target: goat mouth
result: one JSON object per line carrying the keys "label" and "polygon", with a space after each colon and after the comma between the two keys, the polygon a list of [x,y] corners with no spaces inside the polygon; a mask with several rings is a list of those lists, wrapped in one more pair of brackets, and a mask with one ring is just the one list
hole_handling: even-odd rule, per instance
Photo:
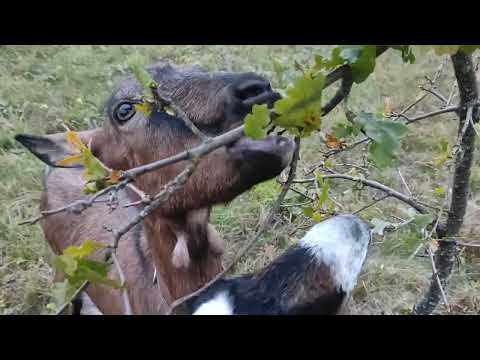
{"label": "goat mouth", "polygon": [[273,109],[274,103],[282,98],[280,94],[276,92],[272,91],[268,91],[260,94],[256,96],[243,100],[243,104],[251,108],[254,105],[261,105],[266,104],[269,109]]}
{"label": "goat mouth", "polygon": [[286,167],[290,162],[296,145],[293,140],[279,135],[270,135],[261,140],[254,140],[246,136],[243,136],[239,139],[228,146],[228,150],[232,157],[237,160],[244,161],[260,156],[266,156],[273,160],[276,159],[280,161],[282,167]]}

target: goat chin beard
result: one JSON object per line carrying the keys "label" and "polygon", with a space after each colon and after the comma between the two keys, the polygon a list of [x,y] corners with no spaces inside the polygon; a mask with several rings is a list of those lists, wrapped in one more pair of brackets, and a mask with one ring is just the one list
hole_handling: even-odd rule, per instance
{"label": "goat chin beard", "polygon": [[[181,231],[174,231],[177,240],[176,244],[172,253],[172,263],[175,268],[180,268],[187,269],[190,265],[191,261],[190,256],[188,249],[188,236],[185,232]],[[220,235],[216,229],[212,225],[208,223],[207,226],[207,238],[210,250],[214,253],[218,255],[222,255],[225,251],[225,243]]]}
{"label": "goat chin beard", "polygon": [[172,254],[172,264],[177,268],[188,268],[190,264],[190,257],[187,245],[187,240],[185,232],[175,232],[176,238],[177,236],[177,241]]}

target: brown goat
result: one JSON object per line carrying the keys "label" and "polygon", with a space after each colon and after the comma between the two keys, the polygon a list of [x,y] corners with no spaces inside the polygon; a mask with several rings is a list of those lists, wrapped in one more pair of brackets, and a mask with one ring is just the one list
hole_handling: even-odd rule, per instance
{"label": "brown goat", "polygon": [[[222,270],[221,242],[215,229],[207,223],[211,206],[229,201],[258,183],[275,177],[288,165],[294,146],[290,140],[279,136],[270,136],[259,142],[244,137],[230,145],[217,149],[201,159],[196,169],[183,188],[175,193],[160,207],[121,239],[117,256],[124,272],[132,309],[135,314],[161,314],[166,312],[169,303],[199,288]],[[83,142],[90,145],[93,152],[104,164],[113,169],[125,170],[171,156],[198,145],[200,141],[184,124],[181,119],[161,111],[153,112],[148,119],[141,113],[135,111],[133,104],[142,94],[141,86],[132,78],[127,78],[118,88],[107,103],[107,118],[102,127],[78,133]],[[163,94],[167,94],[206,135],[216,136],[240,125],[253,104],[267,103],[270,107],[280,96],[270,88],[268,81],[252,73],[209,73],[193,67],[178,67],[157,63],[147,69],[158,83]],[[55,253],[60,254],[67,246],[80,244],[88,238],[110,244],[113,236],[105,228],[119,229],[140,211],[139,207],[119,207],[112,213],[105,204],[99,203],[86,210],[80,215],[65,212],[50,216],[41,221],[46,239]],[[17,135],[16,139],[50,167],[45,178],[40,210],[44,211],[60,207],[85,197],[82,192],[85,182],[82,177],[83,168],[59,168],[56,162],[72,154],[63,133],[45,136]],[[90,284],[85,291],[103,314],[124,314],[120,290]],[[180,162],[136,178],[135,185],[147,194],[155,195],[184,168],[185,164]],[[175,247],[179,242],[188,245],[189,267],[175,266],[172,262]],[[139,197],[126,187],[117,194],[121,204],[137,201]],[[156,268],[158,288],[152,280]],[[180,257],[185,254],[185,249],[179,249]],[[110,276],[117,276],[113,268]]]}

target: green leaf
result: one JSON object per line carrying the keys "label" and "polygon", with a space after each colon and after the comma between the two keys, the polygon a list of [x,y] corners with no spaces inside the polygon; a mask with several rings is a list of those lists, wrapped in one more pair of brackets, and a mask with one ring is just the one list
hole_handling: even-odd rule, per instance
{"label": "green leaf", "polygon": [[377,218],[373,218],[371,221],[372,225],[374,225],[374,230],[373,228],[372,232],[377,234],[381,236],[383,236],[385,228],[394,225],[391,223]]}
{"label": "green leaf", "polygon": [[374,71],[376,63],[376,45],[366,45],[362,50],[360,55],[355,62],[351,64],[351,66],[353,81],[358,84],[366,80],[370,74]]}
{"label": "green leaf", "polygon": [[63,254],[66,255],[70,256],[74,258],[81,259],[88,257],[96,251],[100,249],[105,248],[105,245],[96,241],[88,239],[81,245],[77,247],[72,246],[68,247],[64,250]]}
{"label": "green leaf", "polygon": [[321,186],[319,190],[318,199],[318,207],[322,207],[326,204],[329,199],[329,192],[330,186],[330,182],[327,178],[327,180],[325,180],[320,184],[319,185]]}
{"label": "green leaf", "polygon": [[430,214],[416,214],[414,217],[414,222],[418,227],[422,229],[433,222],[434,218],[434,216]]}
{"label": "green leaf", "polygon": [[53,285],[52,293],[55,303],[57,307],[58,308],[67,302],[73,296],[77,289],[77,287],[71,285],[68,279],[66,279],[62,282],[58,282]]}
{"label": "green leaf", "polygon": [[322,214],[318,213],[320,212],[315,212],[312,217],[312,220],[317,223],[321,222],[323,218]]}
{"label": "green leaf", "polygon": [[85,171],[83,175],[84,178],[87,182],[92,181],[100,180],[105,178],[108,176],[108,172],[102,165],[98,159],[94,156],[90,150],[83,152],[84,160]]}
{"label": "green leaf", "polygon": [[343,64],[347,61],[341,56],[342,48],[336,46],[332,51],[330,57],[328,59],[320,55],[315,55],[315,63],[312,69],[312,73],[316,73],[323,70],[330,71]]}
{"label": "green leaf", "polygon": [[402,60],[406,63],[410,63],[412,64],[414,63],[416,59],[411,46],[409,45],[388,45],[393,49],[401,51]]}
{"label": "green leaf", "polygon": [[87,280],[92,283],[101,284],[116,288],[120,288],[121,284],[117,281],[107,278],[108,275],[110,264],[104,263],[92,260],[82,259],[78,261],[78,270],[76,276],[83,281]]}
{"label": "green leaf", "polygon": [[151,97],[154,98],[153,89],[151,89],[157,86],[157,84],[151,76],[145,69],[144,67],[139,65],[140,64],[131,64],[130,67],[136,79],[142,86],[146,95]]}
{"label": "green leaf", "polygon": [[135,111],[144,114],[145,118],[149,118],[153,110],[151,105],[150,102],[144,101],[144,102],[137,104],[134,105]]}
{"label": "green leaf", "polygon": [[446,191],[444,187],[443,186],[439,186],[434,189],[434,193],[439,196],[443,196],[444,195]]}
{"label": "green leaf", "polygon": [[372,139],[372,143],[369,147],[370,157],[376,164],[378,166],[382,168],[390,166],[396,158],[397,154],[400,149],[400,139],[408,130],[407,126],[399,122],[386,121],[374,114],[362,112],[354,120],[355,123],[361,125],[368,137]]}
{"label": "green leaf", "polygon": [[54,262],[55,268],[62,272],[63,273],[68,276],[73,276],[73,275],[77,269],[78,265],[78,264],[77,260],[73,257],[69,255],[61,255],[56,257]]}
{"label": "green leaf", "polygon": [[266,104],[261,105],[254,105],[252,109],[252,113],[247,115],[245,119],[245,135],[253,139],[258,140],[264,139],[267,133],[266,128],[270,121],[270,112]]}
{"label": "green leaf", "polygon": [[303,212],[305,216],[313,220],[313,221],[317,223],[322,221],[323,217],[320,213],[316,211],[311,207],[307,207],[303,209]]}
{"label": "green leaf", "polygon": [[312,218],[314,214],[315,211],[314,210],[312,207],[307,207],[303,208],[303,211],[304,215],[310,218]]}
{"label": "green leaf", "polygon": [[332,129],[332,133],[336,137],[340,139],[344,139],[350,136],[357,136],[360,132],[361,126],[357,124],[353,125],[349,123],[340,123],[335,125]]}
{"label": "green leaf", "polygon": [[321,102],[322,92],[324,85],[324,76],[321,73],[314,78],[304,77],[297,80],[287,91],[287,96],[282,99],[277,101],[274,106],[274,110],[279,116],[274,120],[274,124],[289,130],[296,135],[307,136],[313,131],[319,129],[321,124]]}

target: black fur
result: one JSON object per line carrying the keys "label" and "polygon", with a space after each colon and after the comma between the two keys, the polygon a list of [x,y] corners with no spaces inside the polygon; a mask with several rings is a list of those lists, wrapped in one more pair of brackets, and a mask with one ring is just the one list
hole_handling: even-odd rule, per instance
{"label": "black fur", "polygon": [[[308,276],[322,270],[304,247],[293,247],[270,265],[265,272],[255,275],[250,275],[227,279],[221,279],[197,297],[190,300],[187,306],[190,314],[194,313],[200,306],[222,292],[226,291],[231,299],[234,315],[278,315],[335,314],[340,308],[345,298],[346,294],[343,290],[332,287],[327,291],[318,284],[312,284],[311,280],[317,278]],[[301,284],[301,289],[312,293],[312,289],[319,289],[309,303],[296,303],[291,307],[289,300],[293,298],[298,290],[297,284]],[[327,273],[324,278],[329,278]]]}

